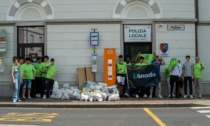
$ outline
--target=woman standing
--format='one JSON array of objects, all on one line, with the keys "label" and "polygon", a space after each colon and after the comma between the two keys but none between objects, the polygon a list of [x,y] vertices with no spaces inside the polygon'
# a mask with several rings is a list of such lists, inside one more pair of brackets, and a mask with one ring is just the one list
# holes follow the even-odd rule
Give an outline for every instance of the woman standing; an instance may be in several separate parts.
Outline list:
[{"label": "woman standing", "polygon": [[14,65],[12,67],[11,71],[12,81],[14,85],[13,100],[13,102],[16,102],[19,101],[17,102],[21,101],[19,97],[19,93],[21,82],[22,81],[20,75],[20,71],[19,62],[17,58],[15,58],[14,61]]}]

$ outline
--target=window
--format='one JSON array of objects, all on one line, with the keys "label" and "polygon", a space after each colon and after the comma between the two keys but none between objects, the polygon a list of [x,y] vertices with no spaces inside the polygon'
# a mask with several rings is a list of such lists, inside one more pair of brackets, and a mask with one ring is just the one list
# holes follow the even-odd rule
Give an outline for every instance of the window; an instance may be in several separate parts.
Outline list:
[{"label": "window", "polygon": [[34,35],[30,35],[29,42],[30,43],[34,43]]},{"label": "window", "polygon": [[42,37],[40,35],[39,39],[39,43],[42,43]]}]

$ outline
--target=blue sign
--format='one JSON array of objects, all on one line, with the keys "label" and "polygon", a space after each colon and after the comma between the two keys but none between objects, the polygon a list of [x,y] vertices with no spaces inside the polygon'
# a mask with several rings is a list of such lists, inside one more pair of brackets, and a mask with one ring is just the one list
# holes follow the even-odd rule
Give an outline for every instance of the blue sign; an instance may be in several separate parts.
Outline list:
[{"label": "blue sign", "polygon": [[99,32],[90,32],[90,46],[99,46]]}]

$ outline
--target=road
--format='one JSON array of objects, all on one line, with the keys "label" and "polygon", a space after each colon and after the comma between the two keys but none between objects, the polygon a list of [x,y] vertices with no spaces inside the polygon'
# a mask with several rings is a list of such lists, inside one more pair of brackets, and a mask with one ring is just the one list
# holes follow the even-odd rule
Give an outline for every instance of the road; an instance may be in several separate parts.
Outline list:
[{"label": "road", "polygon": [[188,108],[190,107],[182,108],[176,107],[170,108],[163,108],[107,108],[101,109],[97,108],[93,109],[84,108],[78,109],[80,108],[74,109],[66,108],[0,108],[0,126],[18,126],[22,125],[31,126],[210,126],[210,107],[200,107]]}]

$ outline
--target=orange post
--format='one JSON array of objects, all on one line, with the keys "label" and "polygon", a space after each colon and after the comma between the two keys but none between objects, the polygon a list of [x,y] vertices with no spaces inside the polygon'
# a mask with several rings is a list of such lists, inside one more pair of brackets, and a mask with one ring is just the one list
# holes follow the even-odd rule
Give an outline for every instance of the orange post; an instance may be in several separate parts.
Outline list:
[{"label": "orange post", "polygon": [[116,49],[114,48],[105,48],[104,51],[104,81],[108,86],[112,86],[116,84]]}]

